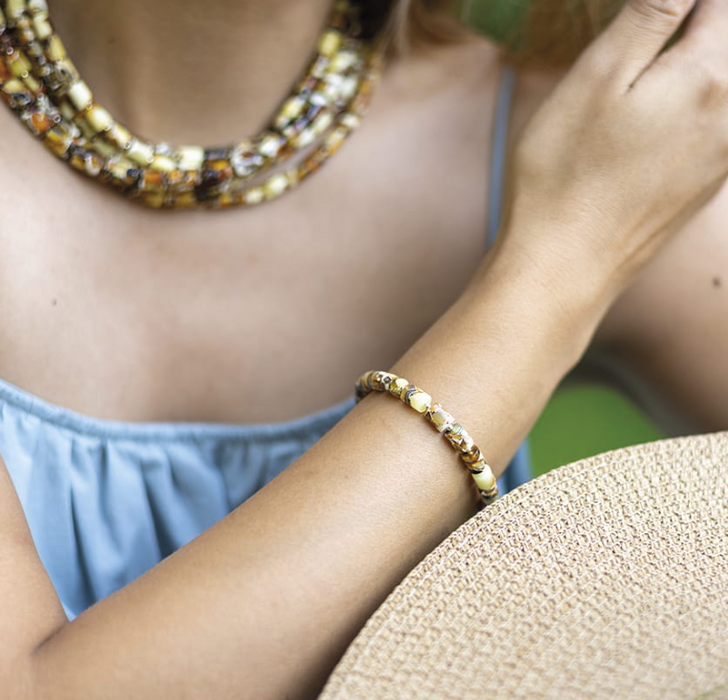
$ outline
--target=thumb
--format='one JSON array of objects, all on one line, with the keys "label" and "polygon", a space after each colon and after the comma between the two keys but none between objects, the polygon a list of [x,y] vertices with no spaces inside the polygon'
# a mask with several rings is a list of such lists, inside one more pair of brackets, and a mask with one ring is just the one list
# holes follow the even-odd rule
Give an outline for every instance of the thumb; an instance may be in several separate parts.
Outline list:
[{"label": "thumb", "polygon": [[698,0],[627,0],[625,6],[603,33],[584,52],[577,63],[577,71],[580,64],[593,74],[595,70],[599,73],[613,76],[626,88],[631,86],[660,53],[667,42],[679,28]]}]

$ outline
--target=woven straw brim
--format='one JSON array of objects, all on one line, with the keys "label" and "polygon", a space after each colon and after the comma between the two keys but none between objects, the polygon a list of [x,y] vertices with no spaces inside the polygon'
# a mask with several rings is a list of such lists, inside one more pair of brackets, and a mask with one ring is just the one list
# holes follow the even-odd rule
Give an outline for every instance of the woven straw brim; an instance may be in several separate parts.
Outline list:
[{"label": "woven straw brim", "polygon": [[711,435],[667,440],[611,452],[559,468],[511,492],[464,524],[414,569],[368,621],[331,676],[320,700],[529,699],[579,700],[621,698],[728,700],[728,432]]}]

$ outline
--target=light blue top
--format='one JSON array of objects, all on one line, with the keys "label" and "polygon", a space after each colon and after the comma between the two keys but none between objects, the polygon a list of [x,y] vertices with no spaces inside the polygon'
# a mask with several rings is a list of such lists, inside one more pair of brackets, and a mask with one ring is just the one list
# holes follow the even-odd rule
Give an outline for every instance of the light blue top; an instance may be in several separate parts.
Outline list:
[{"label": "light blue top", "polygon": [[[0,449],[23,506],[37,549],[70,619],[129,582],[218,521],[282,471],[331,428],[355,405],[353,396],[339,405],[292,421],[258,425],[221,425],[178,423],[127,423],[90,418],[48,403],[0,380]],[[490,231],[491,241],[498,228],[506,127],[514,77],[510,70],[504,72],[499,93],[492,170]],[[501,493],[529,479],[528,454],[524,444],[501,481]]]}]

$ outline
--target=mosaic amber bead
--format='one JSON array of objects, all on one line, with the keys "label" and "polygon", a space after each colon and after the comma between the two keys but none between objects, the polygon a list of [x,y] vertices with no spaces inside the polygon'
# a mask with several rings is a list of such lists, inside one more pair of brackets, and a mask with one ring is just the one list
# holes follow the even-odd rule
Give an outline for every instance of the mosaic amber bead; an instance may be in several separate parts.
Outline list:
[{"label": "mosaic amber bead", "polygon": [[27,120],[31,129],[36,135],[40,136],[44,135],[47,131],[53,127],[54,123],[46,114],[36,111],[29,114]]},{"label": "mosaic amber bead", "polygon": [[108,161],[105,166],[105,169],[111,177],[119,183],[125,186],[130,186],[135,183],[135,179],[129,175],[130,171],[134,168],[134,164],[130,161],[124,158],[117,157]]},{"label": "mosaic amber bead", "polygon": [[43,137],[46,145],[56,156],[61,157],[65,156],[73,140],[67,129],[61,125],[57,125],[45,133]]},{"label": "mosaic amber bead", "polygon": [[[158,186],[166,195],[163,206],[192,205],[191,196],[180,202],[182,192],[195,197],[196,203],[211,207],[253,203],[278,197],[320,167],[339,147],[349,131],[337,128],[344,113],[339,98],[352,77],[368,85],[375,45],[362,37],[358,5],[341,0],[329,15],[328,28],[317,43],[318,52],[286,101],[282,105],[272,127],[244,148],[225,148],[212,151],[181,149],[146,142],[116,123],[109,111],[94,103],[90,88],[79,76],[51,22],[46,0],[3,0],[0,21],[0,95],[53,154],[68,158],[71,166],[133,196],[139,185],[138,200],[159,207],[160,201],[149,188]],[[336,131],[299,165],[285,169],[252,187],[243,188],[242,182],[281,162],[299,148],[307,147],[332,129]],[[193,173],[157,185],[158,176],[144,177],[151,171],[169,173]],[[13,31],[5,31],[5,19]]]},{"label": "mosaic amber bead", "polygon": [[399,377],[390,383],[389,391],[392,395],[399,399],[401,398],[402,392],[406,389],[409,384],[406,379],[400,378]]},{"label": "mosaic amber bead", "polygon": [[164,190],[165,186],[165,180],[163,171],[149,169],[144,172],[140,182],[140,189],[146,192],[160,192]]},{"label": "mosaic amber bead", "polygon": [[454,418],[451,414],[444,410],[439,403],[433,403],[425,415],[428,419],[436,428],[441,433],[454,423]]},{"label": "mosaic amber bead", "polygon": [[461,453],[461,457],[463,461],[467,464],[474,464],[480,461],[482,458],[481,452],[477,446],[473,446],[472,448],[468,450]]}]

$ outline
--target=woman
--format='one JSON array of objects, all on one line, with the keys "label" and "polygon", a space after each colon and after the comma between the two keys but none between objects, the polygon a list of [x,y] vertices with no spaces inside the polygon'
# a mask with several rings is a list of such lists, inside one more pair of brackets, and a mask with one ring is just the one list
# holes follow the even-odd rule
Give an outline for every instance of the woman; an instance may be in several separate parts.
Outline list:
[{"label": "woman", "polygon": [[[657,55],[691,10],[687,0],[632,0],[559,85],[527,127],[516,149],[506,213],[497,244],[481,262],[487,133],[483,126],[500,71],[495,47],[480,41],[413,52],[390,65],[360,130],[337,156],[301,188],[259,208],[168,216],[128,203],[88,181],[68,177],[66,166],[27,142],[10,114],[2,114],[3,151],[2,279],[3,328],[2,377],[24,392],[2,411],[15,413],[0,448],[27,512],[41,490],[70,471],[69,511],[80,550],[116,518],[142,519],[161,544],[175,537],[153,518],[164,510],[139,511],[133,496],[183,488],[199,468],[180,442],[205,444],[211,464],[225,460],[205,441],[220,434],[189,426],[183,441],[164,421],[285,422],[346,399],[353,379],[368,368],[390,368],[429,391],[466,425],[500,473],[554,388],[585,352],[597,330],[615,338],[607,311],[664,244],[719,190],[728,172],[728,100],[723,79],[728,15],[720,0],[700,0],[683,38],[661,58]],[[394,585],[422,556],[475,511],[478,496],[451,450],[408,411],[379,395],[366,398],[289,468],[202,535],[70,623],[41,564],[7,471],[0,472],[0,551],[7,565],[0,583],[2,640],[0,683],[10,698],[313,697],[354,634]],[[67,0],[54,7],[54,21],[81,70],[114,113],[143,133],[177,143],[226,143],[256,130],[298,72],[328,12],[328,1],[221,2],[213,6],[125,3]],[[220,498],[234,501],[235,465],[219,468]],[[45,523],[46,545],[66,541],[68,523]],[[76,411],[71,421],[32,399],[33,394]],[[135,481],[124,468],[131,454],[150,479]],[[279,444],[281,427],[259,430],[259,443]],[[149,546],[137,535],[126,548]]]}]

